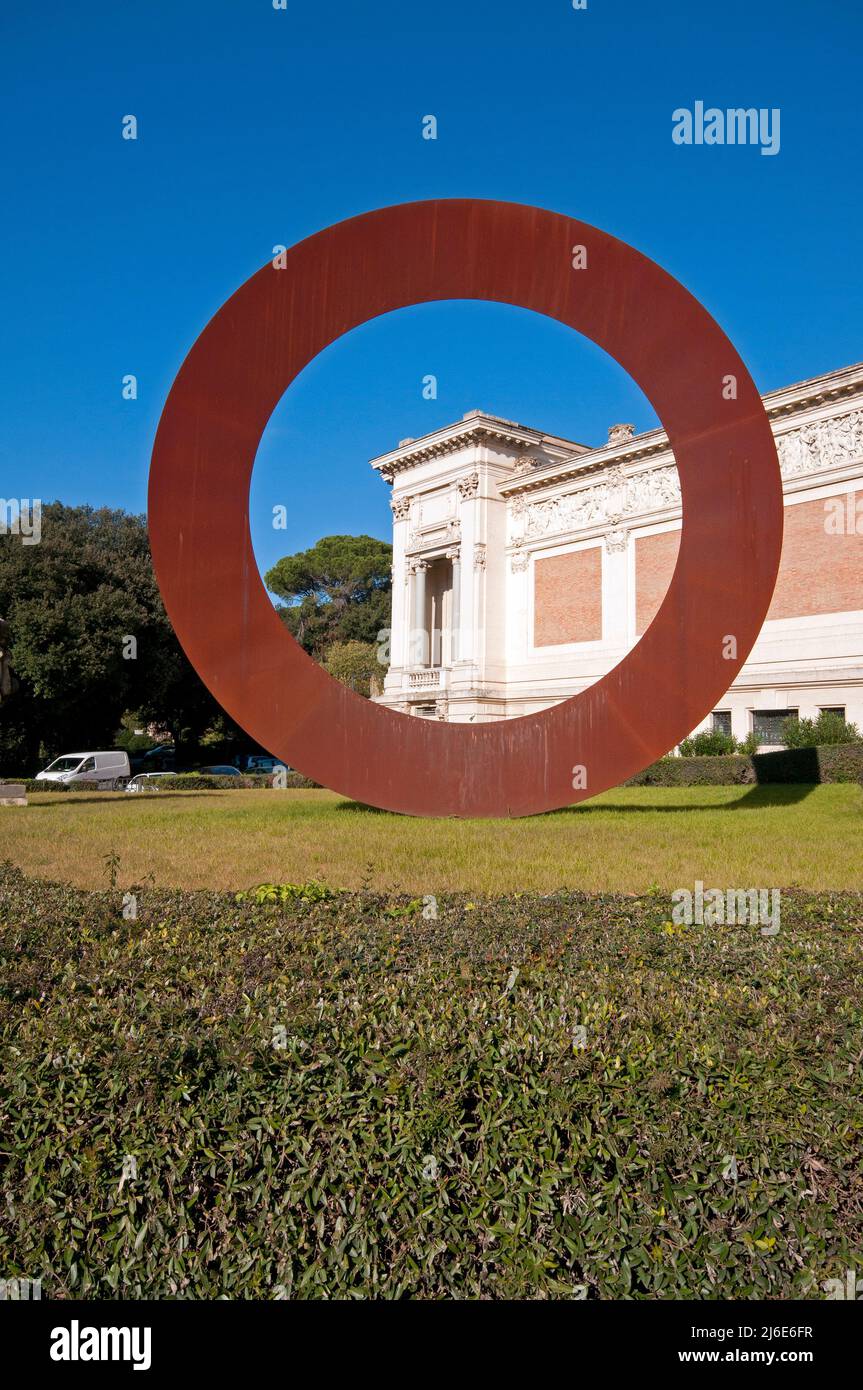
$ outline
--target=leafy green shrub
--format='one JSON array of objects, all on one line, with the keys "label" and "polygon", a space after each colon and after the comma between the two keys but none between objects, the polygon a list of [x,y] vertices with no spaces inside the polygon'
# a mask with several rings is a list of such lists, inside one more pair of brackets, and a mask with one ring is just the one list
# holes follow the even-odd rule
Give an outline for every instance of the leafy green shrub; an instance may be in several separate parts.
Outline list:
[{"label": "leafy green shrub", "polygon": [[702,756],[718,756],[734,754],[737,750],[737,741],[733,736],[720,730],[703,730],[681,741],[679,747],[680,757]]},{"label": "leafy green shrub", "polygon": [[314,879],[304,884],[281,884],[265,883],[253,888],[236,894],[236,902],[246,902],[262,905],[286,904],[299,902],[306,903],[322,902],[335,896],[334,892],[325,885]]},{"label": "leafy green shrub", "polygon": [[671,902],[659,891],[639,899],[571,893],[473,900],[439,895],[436,918],[387,915],[392,896],[337,893],[316,901],[290,896],[278,913],[228,895],[139,890],[137,919],[123,918],[121,886],[95,894],[28,879],[9,866],[0,870],[0,1045],[5,1064],[0,1099],[0,1265],[6,1277],[41,1277],[45,1298],[570,1298],[580,1286],[601,1299],[820,1298],[824,1280],[862,1270],[858,1197],[863,1145],[859,1106],[859,1058],[863,1049],[863,894],[782,894],[782,938],[770,940],[752,926],[671,928]]},{"label": "leafy green shrub", "polygon": [[787,748],[812,748],[833,745],[858,743],[862,741],[860,732],[856,726],[834,712],[822,710],[816,719],[790,717],[782,722],[782,740]]}]

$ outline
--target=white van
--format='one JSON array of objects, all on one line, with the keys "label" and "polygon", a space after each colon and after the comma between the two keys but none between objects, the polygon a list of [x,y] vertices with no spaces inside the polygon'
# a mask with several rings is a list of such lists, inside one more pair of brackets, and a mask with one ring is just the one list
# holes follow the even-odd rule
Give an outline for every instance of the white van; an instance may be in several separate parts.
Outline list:
[{"label": "white van", "polygon": [[59,757],[37,776],[35,780],[62,782],[68,784],[87,782],[96,782],[102,790],[120,790],[131,775],[128,753],[119,750],[91,752],[76,753]]}]

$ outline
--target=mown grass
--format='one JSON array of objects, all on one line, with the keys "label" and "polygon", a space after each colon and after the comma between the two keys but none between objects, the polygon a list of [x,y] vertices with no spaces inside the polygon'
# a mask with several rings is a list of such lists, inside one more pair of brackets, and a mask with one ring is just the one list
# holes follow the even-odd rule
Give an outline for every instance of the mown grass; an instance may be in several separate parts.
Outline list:
[{"label": "mown grass", "polygon": [[11,867],[0,873],[0,1040],[5,1060],[0,1105],[0,1266],[6,1276],[42,1277],[44,1297],[273,1297],[824,1298],[824,1281],[863,1273],[863,1120],[859,1101],[863,1030],[863,895],[783,894],[782,931],[769,939],[752,926],[672,928],[663,896],[593,898],[571,893],[486,898],[442,897],[431,904],[365,893],[266,907],[217,895],[141,891],[136,920],[122,917],[120,889],[96,894],[28,880]]},{"label": "mown grass", "polygon": [[414,893],[551,891],[563,887],[595,891],[645,892],[653,884],[669,890],[701,880],[710,885],[863,889],[863,789],[853,784],[813,786],[621,788],[565,812],[515,821],[419,820],[366,810],[325,791],[241,791],[196,793],[35,795],[27,808],[0,808],[1,852],[30,873],[94,888],[103,882],[105,856],[118,854],[126,878],[142,880],[149,874],[160,887],[236,889],[261,881],[302,881],[318,877],[338,888],[397,888]]}]

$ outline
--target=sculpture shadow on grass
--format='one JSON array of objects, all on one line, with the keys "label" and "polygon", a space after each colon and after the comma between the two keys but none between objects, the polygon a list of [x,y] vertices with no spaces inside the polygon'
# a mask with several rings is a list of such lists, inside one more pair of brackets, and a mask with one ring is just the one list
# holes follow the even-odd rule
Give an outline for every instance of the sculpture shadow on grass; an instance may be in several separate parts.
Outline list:
[{"label": "sculpture shadow on grass", "polygon": [[[657,802],[646,805],[626,803],[605,802],[601,804],[587,803],[565,808],[549,814],[556,815],[599,813],[611,811],[630,813],[687,813],[700,810],[722,812],[732,812],[763,809],[770,807],[787,807],[803,801],[815,788],[813,784],[766,784],[736,788],[742,794],[733,801],[720,803],[705,801],[676,805]],[[648,787],[643,790],[660,792],[671,791],[694,791],[702,789],[697,787]]]},{"label": "sculpture shadow on grass", "polygon": [[[662,804],[660,800],[647,805],[640,805],[627,802],[586,802],[523,819],[527,821],[570,815],[606,814],[611,811],[623,813],[687,813],[698,810],[725,812],[756,810],[772,807],[788,807],[803,800],[815,789],[812,784],[771,784],[735,787],[741,793],[734,801],[723,803],[704,801],[682,805]],[[399,815],[403,814],[349,800],[339,802],[335,809],[340,812],[359,812],[380,815]],[[643,789],[660,793],[668,791],[700,791],[700,786],[690,787],[650,787]]]},{"label": "sculpture shadow on grass", "polygon": [[[28,810],[44,810],[56,801],[62,804],[108,804],[130,806],[140,805],[144,801],[148,802],[155,800],[162,801],[172,796],[170,790],[158,793],[133,794],[109,799],[106,793],[88,795],[73,793],[67,795],[62,793],[52,794],[52,799],[36,803],[28,799]],[[201,791],[175,793],[186,799],[199,799],[211,793]]]}]

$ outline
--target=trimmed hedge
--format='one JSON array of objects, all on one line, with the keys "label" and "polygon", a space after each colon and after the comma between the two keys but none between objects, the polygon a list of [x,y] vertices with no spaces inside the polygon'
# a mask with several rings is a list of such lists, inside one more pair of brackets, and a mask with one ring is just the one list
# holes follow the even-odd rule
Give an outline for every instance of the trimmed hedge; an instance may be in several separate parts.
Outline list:
[{"label": "trimmed hedge", "polygon": [[[229,790],[274,788],[275,774],[259,774],[232,776],[205,775],[197,773],[188,773],[159,777],[155,782],[160,790]],[[287,772],[285,780],[285,789],[309,789],[318,787],[318,784],[295,772]]]},{"label": "trimmed hedge", "polygon": [[673,756],[666,757],[653,764],[626,782],[626,786],[677,786],[754,784],[757,779],[752,759],[743,755],[718,755],[686,758]]},{"label": "trimmed hedge", "polygon": [[825,1280],[863,1273],[860,1190],[863,1144],[859,1092],[863,1031],[863,894],[783,893],[781,932],[769,939],[755,926],[673,926],[669,899],[565,893],[468,900],[322,892],[321,885],[265,886],[248,898],[136,888],[137,918],[123,918],[122,886],[94,894],[33,880],[0,865],[0,1134],[0,1265],[5,1277],[41,1277],[45,1298],[497,1298],[773,1299],[822,1298]]},{"label": "trimmed hedge", "polygon": [[840,783],[858,781],[863,775],[863,742],[812,748],[787,749],[764,755],[757,755],[753,758],[759,783]]},{"label": "trimmed hedge", "polygon": [[[148,785],[162,790],[229,790],[274,788],[274,774],[230,776],[219,776],[190,773],[160,776]],[[55,782],[38,781],[30,778],[16,779],[23,783],[27,792],[63,792],[100,791],[99,783],[86,782],[70,784]],[[318,788],[318,784],[295,772],[288,772],[286,776],[286,789],[307,789]]]},{"label": "trimmed hedge", "polygon": [[44,781],[31,778],[22,779],[27,793],[46,792],[94,792],[100,790],[99,783],[91,781],[69,784],[53,781]]},{"label": "trimmed hedge", "polygon": [[629,780],[627,786],[672,786],[757,784],[805,784],[850,782],[863,779],[863,742],[814,748],[786,749],[765,754],[709,756],[687,758],[670,756],[663,758]]}]

